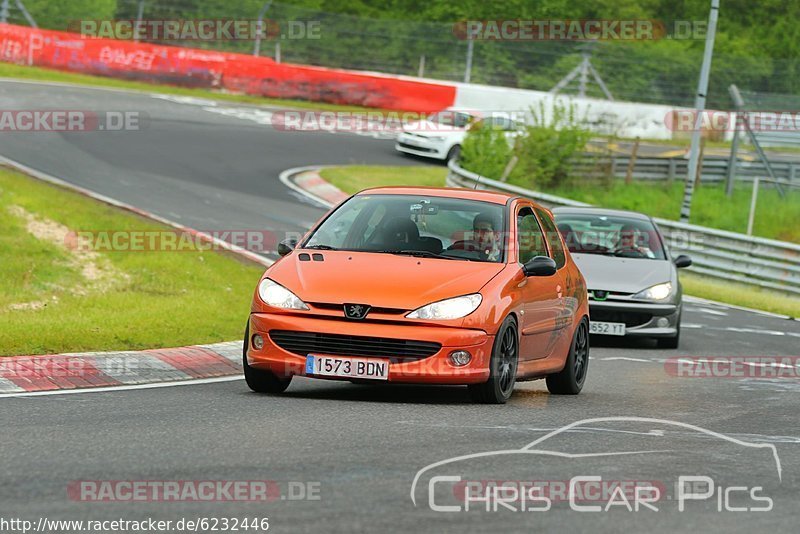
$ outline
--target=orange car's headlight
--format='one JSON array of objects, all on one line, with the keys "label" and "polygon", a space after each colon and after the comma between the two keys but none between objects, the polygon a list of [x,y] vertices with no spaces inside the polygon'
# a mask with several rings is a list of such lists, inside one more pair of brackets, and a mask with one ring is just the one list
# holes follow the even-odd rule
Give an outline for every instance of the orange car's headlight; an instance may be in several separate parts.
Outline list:
[{"label": "orange car's headlight", "polygon": [[266,278],[259,284],[258,291],[259,296],[263,302],[270,306],[286,309],[305,310],[310,309],[302,300],[289,290],[277,283],[267,278]]},{"label": "orange car's headlight", "polygon": [[406,315],[407,318],[418,319],[424,319],[445,320],[462,318],[476,310],[482,301],[482,296],[477,293],[448,299],[432,303],[417,309]]}]

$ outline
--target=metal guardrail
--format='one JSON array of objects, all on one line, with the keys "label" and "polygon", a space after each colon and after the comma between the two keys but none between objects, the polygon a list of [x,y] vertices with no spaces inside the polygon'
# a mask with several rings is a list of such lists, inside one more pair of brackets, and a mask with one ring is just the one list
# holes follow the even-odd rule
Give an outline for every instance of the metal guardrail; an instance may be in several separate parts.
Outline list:
[{"label": "metal guardrail", "polygon": [[[581,154],[571,161],[571,168],[574,173],[589,177],[611,176],[620,178],[626,175],[631,157],[624,155]],[[688,168],[688,158],[657,158],[639,157],[635,159],[632,176],[634,179],[651,180],[672,180],[686,176]],[[703,182],[716,182],[725,180],[728,169],[728,158],[706,157],[702,163],[701,178]],[[739,161],[736,165],[736,180],[751,181],[757,176],[762,177],[767,176],[767,168],[759,161]],[[790,182],[800,180],[800,162],[784,161],[770,161],[771,166],[776,178]]]},{"label": "metal guardrail", "polygon": [[[665,237],[671,252],[690,255],[694,261],[690,271],[707,276],[785,292],[800,296],[800,245],[792,243],[762,238],[695,225],[662,219],[655,219]],[[447,186],[498,190],[530,198],[548,207],[565,206],[589,206],[589,204],[531,190],[484,177],[460,167],[452,159],[448,164],[449,172],[447,178]]]}]

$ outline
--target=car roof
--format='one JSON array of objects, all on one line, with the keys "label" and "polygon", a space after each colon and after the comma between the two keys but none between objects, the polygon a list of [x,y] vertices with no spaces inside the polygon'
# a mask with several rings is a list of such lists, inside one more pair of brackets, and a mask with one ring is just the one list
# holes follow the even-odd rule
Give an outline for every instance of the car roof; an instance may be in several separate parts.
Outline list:
[{"label": "car roof", "polygon": [[423,187],[397,186],[387,186],[366,189],[359,192],[358,195],[368,194],[423,195],[450,198],[481,201],[504,205],[511,199],[517,198],[517,195],[494,191],[459,188]]},{"label": "car roof", "polygon": [[631,218],[636,218],[649,221],[650,217],[642,213],[633,211],[591,207],[577,207],[563,206],[553,208],[552,211],[554,215],[565,214],[582,214],[602,216],[619,216]]}]

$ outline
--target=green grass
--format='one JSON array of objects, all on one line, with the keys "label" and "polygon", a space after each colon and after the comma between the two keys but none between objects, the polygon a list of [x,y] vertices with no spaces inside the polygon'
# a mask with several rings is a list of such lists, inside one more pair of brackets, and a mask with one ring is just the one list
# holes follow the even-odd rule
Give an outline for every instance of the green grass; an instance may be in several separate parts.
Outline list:
[{"label": "green grass", "polygon": [[[683,184],[666,185],[635,183],[626,187],[621,180],[607,190],[601,185],[574,186],[546,192],[592,203],[639,211],[666,218],[675,218],[678,212]],[[757,289],[746,285],[718,280],[683,271],[681,277],[685,293],[703,298],[792,316],[800,318],[800,299],[775,291]],[[443,166],[411,167],[348,166],[323,169],[320,175],[347,193],[353,193],[369,187],[391,185],[444,186],[447,171]],[[728,226],[734,231],[741,231],[738,219],[749,204],[748,190],[737,190],[732,201],[728,202],[720,186],[703,186],[697,190],[693,210],[693,222],[711,226],[710,222]],[[771,231],[778,239],[800,238],[800,208],[797,195],[781,201],[774,192],[761,191],[755,228],[763,232]]]},{"label": "green grass", "polygon": [[[168,231],[166,227],[60,188],[39,182],[16,172],[0,169],[0,336],[0,355],[39,354],[82,351],[142,349],[234,340],[241,336],[248,313],[252,294],[263,268],[226,253],[194,250],[178,252],[148,251],[123,251],[99,252],[93,263],[108,274],[102,284],[85,277],[82,263],[76,263],[76,254],[56,240],[37,238],[27,230],[27,220],[18,212],[20,207],[40,221],[52,221],[75,231],[145,230]],[[20,309],[19,304],[36,303],[37,307]]]},{"label": "green grass", "polygon": [[439,166],[348,166],[323,169],[321,175],[328,181],[346,193],[351,194],[370,187],[381,186],[403,186],[401,185],[444,187],[445,183],[446,168]]},{"label": "green grass", "polygon": [[800,317],[800,299],[775,291],[755,289],[751,286],[733,282],[720,280],[684,271],[681,274],[681,281],[685,293],[691,295],[715,301],[726,302],[737,305],[791,316],[796,318]]},{"label": "green grass", "polygon": [[0,77],[40,81],[65,83],[139,91],[150,93],[154,92],[158,93],[183,96],[187,96],[239,103],[329,111],[377,111],[373,108],[367,108],[359,106],[341,105],[297,100],[270,98],[202,89],[187,88],[183,87],[126,80],[108,77],[79,74],[58,70],[36,67],[32,67],[0,62]]},{"label": "green grass", "polygon": [[[592,183],[577,183],[552,189],[544,192],[606,207],[640,211],[656,217],[674,220],[678,218],[683,197],[684,184],[680,180],[670,184],[664,183],[634,182],[627,185],[619,178],[608,185]],[[730,200],[724,193],[724,184],[714,185],[703,185],[696,189],[692,205],[691,223],[741,233],[746,232],[752,190],[751,186],[744,185],[736,187]],[[800,190],[787,190],[786,198],[781,198],[776,190],[763,188],[759,191],[753,233],[757,236],[800,243]]]}]

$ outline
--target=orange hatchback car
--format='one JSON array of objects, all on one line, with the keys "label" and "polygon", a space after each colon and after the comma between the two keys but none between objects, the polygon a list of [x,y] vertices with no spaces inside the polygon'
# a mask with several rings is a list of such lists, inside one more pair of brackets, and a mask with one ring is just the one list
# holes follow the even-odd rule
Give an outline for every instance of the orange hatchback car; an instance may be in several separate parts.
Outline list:
[{"label": "orange hatchback car", "polygon": [[244,373],[248,386],[256,392],[283,393],[294,376],[356,381],[466,385],[475,402],[506,403],[517,381],[545,378],[551,394],[578,394],[585,383],[589,358],[588,296],[584,278],[574,263],[548,210],[529,200],[495,192],[437,188],[386,187],[366,190],[349,198],[325,216],[300,242],[282,241],[278,251],[283,257],[267,269],[255,292],[244,340]]}]

